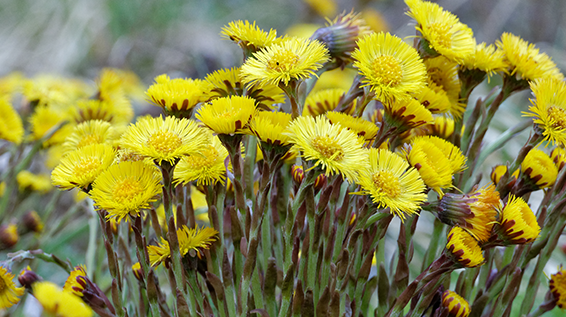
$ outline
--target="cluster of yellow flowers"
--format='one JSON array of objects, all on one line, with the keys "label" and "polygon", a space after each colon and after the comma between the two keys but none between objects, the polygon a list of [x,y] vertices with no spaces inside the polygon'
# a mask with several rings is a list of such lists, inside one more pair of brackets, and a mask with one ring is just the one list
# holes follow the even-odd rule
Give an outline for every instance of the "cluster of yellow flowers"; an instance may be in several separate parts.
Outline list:
[{"label": "cluster of yellow flowers", "polygon": [[[35,143],[33,155],[42,149],[48,154],[44,164],[51,170],[51,184],[62,190],[76,189],[89,196],[92,215],[99,215],[112,283],[112,303],[83,267],[73,268],[63,290],[51,282],[44,282],[28,267],[18,278],[50,314],[58,316],[124,315],[123,292],[135,286],[123,278],[126,270],[137,279],[142,301],[138,309],[146,309],[154,315],[170,313],[155,271],[164,263],[177,311],[200,315],[200,308],[223,315],[247,315],[250,302],[270,316],[286,316],[296,311],[295,296],[306,296],[317,312],[335,301],[339,310],[345,305],[364,315],[361,293],[368,279],[371,260],[393,216],[401,218],[398,274],[407,274],[417,217],[426,210],[447,226],[447,244],[435,262],[436,247],[425,255],[422,274],[384,302],[380,312],[388,316],[399,315],[411,299],[419,302],[419,308],[438,307],[437,315],[468,316],[471,307],[462,296],[472,297],[469,290],[480,273],[465,273],[469,284],[458,283],[458,293],[443,288],[440,277],[458,268],[493,267],[493,248],[532,243],[542,235],[540,261],[547,261],[562,227],[566,133],[566,83],[551,58],[515,35],[504,33],[496,44],[477,44],[471,29],[437,4],[421,0],[406,0],[417,34],[414,47],[392,33],[372,32],[358,13],[342,13],[309,39],[262,31],[253,21],[230,22],[220,34],[242,47],[244,58],[243,66],[218,70],[201,79],[156,77],[143,96],[163,110],[164,116],[135,118],[131,99],[140,97],[140,82],[130,73],[109,69],[102,70],[95,89],[79,81],[42,77],[27,80],[15,74],[1,79],[0,86],[11,87],[0,96],[0,138],[16,145]],[[533,93],[532,105],[524,115],[533,118],[534,132],[513,163],[494,167],[490,183],[480,188],[476,169],[488,153],[482,143],[490,122],[501,103],[513,93],[530,88]],[[52,187],[43,175],[35,175],[19,165],[5,180],[0,207],[0,219],[5,220],[15,181],[22,191],[48,192]],[[315,88],[321,74],[347,66],[358,71],[349,90]],[[467,112],[470,91],[486,79],[500,74],[504,82],[499,94]],[[25,289],[15,286],[13,274],[0,265],[0,310],[18,303]],[[514,278],[538,253],[525,252],[520,247],[505,273]],[[0,248],[9,249],[17,243],[18,231],[14,223],[0,226]],[[566,295],[562,271],[553,276],[551,287],[555,302],[562,308]],[[535,214],[527,202],[531,192],[544,188],[546,206]],[[194,210],[201,205],[207,208],[207,224],[199,228]],[[11,105],[14,94],[21,93],[29,108],[17,110]],[[214,292],[204,296],[200,278]],[[537,145],[555,146],[551,156]],[[35,213],[35,233],[44,225]],[[360,284],[343,277],[354,271]],[[524,303],[526,313],[531,310],[534,299]],[[443,226],[431,238],[440,241]],[[276,308],[275,279],[280,290]],[[546,263],[537,262],[537,275]],[[531,280],[534,293],[540,282]]]}]

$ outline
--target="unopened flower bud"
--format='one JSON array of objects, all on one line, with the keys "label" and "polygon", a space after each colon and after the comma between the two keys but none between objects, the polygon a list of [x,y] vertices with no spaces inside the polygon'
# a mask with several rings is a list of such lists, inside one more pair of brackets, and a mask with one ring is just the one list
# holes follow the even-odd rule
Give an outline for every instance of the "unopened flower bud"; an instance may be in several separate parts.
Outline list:
[{"label": "unopened flower bud", "polygon": [[304,173],[303,166],[301,165],[293,165],[291,171],[293,178],[294,181],[298,184],[300,184],[304,178]]},{"label": "unopened flower bud", "polygon": [[502,240],[509,244],[523,244],[533,242],[539,235],[541,230],[538,224],[536,217],[526,202],[522,198],[511,195],[507,203],[502,210],[500,214],[500,225],[498,229],[499,235]]},{"label": "unopened flower bud", "polygon": [[12,247],[18,242],[19,238],[16,225],[12,223],[12,224],[5,225],[1,225],[0,228],[0,250],[3,249],[8,249]]},{"label": "unopened flower bud", "polygon": [[26,229],[26,230],[38,233],[42,232],[43,230],[44,225],[40,217],[36,211],[29,211],[23,216],[22,221],[23,224]]},{"label": "unopened flower bud", "polygon": [[42,280],[40,276],[33,272],[29,266],[28,266],[22,270],[18,277],[18,280],[20,284],[28,289],[31,289],[33,283],[37,282]]},{"label": "unopened flower bud", "polygon": [[326,184],[327,183],[327,179],[326,175],[322,174],[321,174],[315,179],[314,186],[315,192],[317,192],[323,188]]},{"label": "unopened flower bud", "polygon": [[527,184],[531,186],[534,190],[543,188],[547,188],[553,185],[557,178],[558,170],[552,159],[544,152],[538,149],[531,149],[521,164],[521,172],[526,178]]},{"label": "unopened flower bud", "polygon": [[454,261],[464,267],[468,267],[469,268],[478,266],[484,263],[484,258],[480,247],[475,239],[470,234],[460,227],[454,226],[448,235],[448,241],[446,247]]},{"label": "unopened flower bud", "polygon": [[448,316],[455,317],[467,317],[470,313],[471,310],[467,301],[455,292],[446,289],[442,296],[442,305],[448,312]]},{"label": "unopened flower bud", "polygon": [[138,281],[143,281],[144,278],[143,269],[141,266],[140,262],[136,262],[133,266],[132,264],[132,270],[134,275]]}]

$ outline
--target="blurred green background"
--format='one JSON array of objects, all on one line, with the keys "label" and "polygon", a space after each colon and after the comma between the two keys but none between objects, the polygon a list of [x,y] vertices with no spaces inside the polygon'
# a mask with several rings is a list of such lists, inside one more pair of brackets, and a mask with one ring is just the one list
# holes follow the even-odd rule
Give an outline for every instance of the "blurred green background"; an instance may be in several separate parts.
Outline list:
[{"label": "blurred green background", "polygon": [[[40,73],[51,73],[84,78],[93,80],[103,67],[123,68],[135,72],[148,86],[156,75],[167,73],[173,77],[202,78],[208,73],[220,68],[238,65],[242,62],[242,54],[238,46],[220,37],[222,27],[237,19],[256,21],[258,26],[266,30],[276,29],[281,36],[292,26],[301,23],[325,24],[324,15],[311,4],[324,4],[330,18],[344,10],[364,11],[373,18],[372,23],[401,37],[414,35],[415,31],[410,19],[404,13],[406,6],[402,0],[353,1],[339,0],[328,5],[328,0],[299,0],[274,1],[270,0],[159,0],[0,0],[0,77],[17,70],[30,77]],[[493,43],[504,32],[511,32],[532,43],[551,56],[562,71],[566,70],[566,4],[564,0],[445,0],[436,2],[459,16],[461,20],[472,28],[479,42]],[[502,131],[522,120],[521,111],[527,111],[529,92],[522,92],[506,102],[495,119],[486,140],[496,138]],[[504,150],[490,156],[482,168],[484,172],[484,183],[493,164],[510,161],[529,135],[525,130],[519,137],[508,144]],[[425,214],[416,232],[422,232],[415,247],[417,254],[426,248],[432,216]],[[566,263],[566,257],[559,249],[544,271],[551,275],[560,263]],[[72,258],[77,255],[60,242],[49,251],[67,255]],[[396,245],[397,229],[393,225],[388,234],[393,249]],[[84,228],[72,228],[68,241],[72,241]],[[547,282],[542,281],[537,305],[541,302]],[[478,89],[474,96],[484,94],[491,88],[487,85]],[[561,311],[555,310],[547,316],[562,316]],[[499,83],[495,79],[489,86]],[[521,298],[517,297],[516,303],[520,304]]]}]

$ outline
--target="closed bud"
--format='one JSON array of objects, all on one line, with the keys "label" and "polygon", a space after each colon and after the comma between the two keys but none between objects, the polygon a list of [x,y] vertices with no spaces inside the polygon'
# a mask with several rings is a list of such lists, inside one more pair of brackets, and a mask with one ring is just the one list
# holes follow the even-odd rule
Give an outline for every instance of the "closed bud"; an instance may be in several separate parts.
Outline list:
[{"label": "closed bud", "polygon": [[144,274],[143,269],[141,266],[140,262],[136,262],[133,266],[132,264],[132,270],[134,275],[138,281],[143,282],[144,278]]},{"label": "closed bud", "polygon": [[321,174],[315,179],[314,186],[315,192],[317,192],[323,188],[326,184],[327,183],[327,179],[326,175],[322,174]]},{"label": "closed bud", "polygon": [[42,280],[40,276],[33,272],[29,266],[28,266],[22,270],[18,277],[18,280],[20,284],[28,289],[31,289],[33,283],[37,282]]},{"label": "closed bud", "polygon": [[291,171],[293,179],[297,184],[300,184],[304,178],[304,173],[303,166],[301,165],[293,165]]},{"label": "closed bud", "polygon": [[12,248],[19,240],[19,236],[17,231],[17,227],[14,223],[6,225],[1,225],[0,228],[0,250]]},{"label": "closed bud", "polygon": [[22,219],[22,222],[26,230],[38,233],[42,232],[44,225],[40,217],[37,213],[36,211],[30,211],[24,215]]},{"label": "closed bud", "polygon": [[442,296],[442,305],[448,312],[448,316],[455,317],[468,317],[471,311],[468,302],[458,294],[450,290],[446,290]]}]

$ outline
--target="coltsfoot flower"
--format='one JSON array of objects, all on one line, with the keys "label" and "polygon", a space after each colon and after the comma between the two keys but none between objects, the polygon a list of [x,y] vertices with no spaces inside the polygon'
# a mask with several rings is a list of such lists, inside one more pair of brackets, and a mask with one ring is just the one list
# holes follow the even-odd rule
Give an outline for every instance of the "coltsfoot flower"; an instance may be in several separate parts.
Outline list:
[{"label": "coltsfoot flower", "polygon": [[346,128],[352,131],[358,135],[366,140],[370,140],[374,139],[378,131],[377,125],[371,122],[359,117],[354,117],[350,115],[340,112],[330,111],[326,112],[326,116],[333,124],[337,123]]},{"label": "coltsfoot flower", "polygon": [[61,159],[60,163],[52,172],[51,176],[52,184],[62,189],[67,190],[72,189],[76,187],[88,191],[91,184],[97,177],[113,163],[115,156],[115,151],[110,145],[104,144],[95,144],[86,146],[71,152]]},{"label": "coltsfoot flower", "polygon": [[509,66],[508,71],[510,75],[515,76],[519,79],[523,79],[529,81],[533,81],[538,79],[553,78],[561,81],[564,77],[550,57],[545,53],[540,53],[538,48],[517,36],[510,33],[503,33],[500,40],[496,42],[497,47],[505,53],[505,60]]},{"label": "coltsfoot flower", "polygon": [[93,312],[91,308],[86,305],[81,298],[69,292],[64,291],[57,285],[51,282],[37,282],[32,285],[33,291],[33,295],[43,307],[44,312],[59,317],[88,317],[93,316]]},{"label": "coltsfoot flower", "polygon": [[529,107],[529,112],[522,115],[533,118],[534,123],[538,125],[542,131],[545,140],[550,140],[553,144],[557,143],[566,146],[566,84],[563,80],[554,78],[547,78],[534,81],[529,84],[536,99],[531,99],[532,106]]},{"label": "coltsfoot flower", "polygon": [[442,8],[438,4],[427,1],[417,0],[404,0],[410,10],[406,13],[417,22],[416,30],[420,32],[423,39],[427,41],[420,45],[428,55],[436,56],[434,53],[442,55],[454,61],[459,61],[463,59],[474,52],[476,43],[473,35],[473,31],[467,26],[459,21],[458,17]]},{"label": "coltsfoot flower", "polygon": [[22,120],[18,113],[13,109],[7,97],[0,97],[0,112],[2,115],[0,118],[0,139],[3,139],[12,142],[16,144],[20,144],[23,140],[24,132]]},{"label": "coltsfoot flower", "polygon": [[551,157],[541,150],[535,148],[530,150],[521,164],[521,173],[528,178],[529,182],[535,185],[534,189],[541,188],[547,188],[553,185],[556,180],[558,174],[558,170]]},{"label": "coltsfoot flower", "polygon": [[259,111],[254,116],[250,125],[250,131],[261,141],[270,145],[285,146],[289,144],[290,138],[287,133],[288,132],[288,128],[291,122],[291,115],[283,112],[273,112]]},{"label": "coltsfoot flower", "polygon": [[[203,249],[208,249],[215,240],[218,233],[214,228],[207,227],[190,229],[184,225],[179,229],[177,231],[177,235],[179,242],[179,246],[181,255],[184,256],[192,250],[196,251],[196,255],[200,258],[202,257],[201,253]],[[150,259],[151,266],[156,266],[165,261],[171,257],[169,243],[168,241],[161,237],[161,241],[157,246],[151,245],[147,247]]]},{"label": "coltsfoot flower", "polygon": [[[181,159],[174,170],[174,183],[186,185],[188,182],[196,181],[197,186],[204,185],[214,184],[218,182],[224,184],[226,177],[226,170],[225,161],[228,156],[228,152],[219,140],[217,136],[213,136],[211,144],[202,145],[200,153],[186,156]],[[231,172],[232,168],[230,164],[228,167]]]},{"label": "coltsfoot flower", "polygon": [[411,97],[387,101],[383,103],[384,109],[383,119],[387,125],[396,129],[396,133],[401,133],[406,131],[429,123],[433,120],[432,113],[416,99]]},{"label": "coltsfoot flower", "polygon": [[20,297],[24,294],[24,287],[17,287],[13,281],[15,276],[2,266],[0,266],[0,309],[6,309],[16,304],[20,301]]},{"label": "coltsfoot flower", "polygon": [[[84,265],[80,265],[75,267],[71,272],[64,285],[63,290],[69,293],[71,293],[79,297],[83,297],[83,292],[86,285],[85,280],[87,275],[86,271],[86,267]],[[83,282],[79,282],[80,279]]]},{"label": "coltsfoot flower", "polygon": [[354,67],[358,68],[360,74],[363,76],[362,82],[365,86],[369,86],[376,95],[376,98],[382,101],[388,101],[394,99],[402,99],[407,97],[408,93],[418,91],[425,86],[426,71],[423,63],[416,50],[397,37],[388,33],[381,32],[368,35],[362,38],[358,42],[358,47],[351,56],[355,59]]},{"label": "coltsfoot flower", "polygon": [[110,123],[102,120],[90,120],[81,123],[75,126],[71,134],[68,136],[63,144],[63,149],[65,153],[75,150],[87,145],[96,144],[101,144],[105,143],[110,144],[115,137],[115,130]]},{"label": "coltsfoot flower", "polygon": [[468,302],[458,294],[450,290],[446,290],[442,295],[442,305],[448,312],[448,316],[453,317],[468,317],[471,311]]},{"label": "coltsfoot flower", "polygon": [[472,268],[483,264],[485,260],[483,256],[482,251],[477,241],[467,232],[463,229],[455,225],[450,231],[448,235],[448,240],[446,248],[450,253],[450,255],[455,262],[464,267]]},{"label": "coltsfoot flower", "polygon": [[223,27],[221,34],[223,38],[231,40],[240,46],[243,50],[245,55],[248,56],[257,51],[280,41],[277,37],[277,31],[270,28],[269,32],[264,31],[257,26],[256,25],[255,21],[251,23],[248,21],[237,20],[229,23],[228,26]]},{"label": "coltsfoot flower", "polygon": [[[307,97],[305,102],[305,106],[303,110],[303,116],[309,115],[314,117],[336,109],[343,98],[346,92],[345,90],[338,88],[331,88],[329,89],[325,89],[310,93]],[[354,111],[354,106],[350,108]]]},{"label": "coltsfoot flower", "polygon": [[190,117],[195,106],[200,103],[208,100],[208,86],[205,81],[198,79],[179,78],[171,79],[167,74],[163,74],[156,77],[154,84],[151,85],[146,92],[147,97],[166,112],[180,118],[190,118]]},{"label": "coltsfoot flower", "polygon": [[499,232],[502,239],[509,244],[523,244],[532,242],[539,236],[541,229],[534,214],[526,202],[521,197],[517,197],[510,195],[507,203],[500,212],[500,225]]},{"label": "coltsfoot flower", "polygon": [[280,43],[269,46],[262,50],[255,53],[251,58],[247,59],[242,67],[241,78],[247,85],[251,86],[257,83],[260,87],[267,84],[287,86],[292,79],[296,81],[308,78],[312,76],[316,76],[315,72],[329,59],[327,48],[321,42],[297,38],[285,38]]},{"label": "coltsfoot flower", "polygon": [[108,214],[107,218],[114,218],[119,222],[129,215],[134,216],[139,216],[140,210],[149,208],[149,202],[156,201],[156,196],[160,194],[162,190],[161,179],[159,172],[155,167],[140,161],[130,162],[125,161],[111,166],[99,175],[92,185],[92,189],[89,193],[96,206],[106,210]]},{"label": "coltsfoot flower", "polygon": [[550,278],[549,287],[556,301],[556,304],[559,308],[564,309],[566,308],[566,270],[564,270],[562,266],[560,266],[557,273],[553,274]]},{"label": "coltsfoot flower", "polygon": [[213,100],[208,104],[201,107],[196,114],[196,118],[213,131],[218,134],[229,134],[242,133],[247,126],[256,110],[255,102],[252,98],[240,96],[231,96]]},{"label": "coltsfoot flower", "polygon": [[414,214],[420,209],[420,205],[428,198],[424,192],[426,188],[417,170],[413,168],[400,156],[388,150],[378,149],[373,148],[369,150],[369,168],[361,173],[358,181],[362,189],[361,193],[370,195],[373,201],[379,208],[388,207],[391,213],[395,214],[401,218],[401,220],[405,220],[406,216]]},{"label": "coltsfoot flower", "polygon": [[209,135],[194,121],[186,119],[179,119],[169,116],[164,118],[160,117],[156,118],[144,117],[138,120],[135,125],[133,124],[128,128],[120,140],[119,145],[135,153],[151,159],[161,165],[161,161],[166,161],[174,165],[180,158],[186,155],[198,153],[201,146],[209,141]]},{"label": "coltsfoot flower", "polygon": [[319,166],[324,170],[327,175],[340,174],[351,181],[356,180],[359,172],[367,166],[367,159],[368,155],[367,150],[363,149],[355,133],[347,129],[338,124],[331,124],[327,117],[319,116],[315,118],[309,116],[307,117],[298,117],[290,124],[289,128],[291,141],[294,145],[293,148],[298,152],[308,161],[314,160],[314,166]]}]

